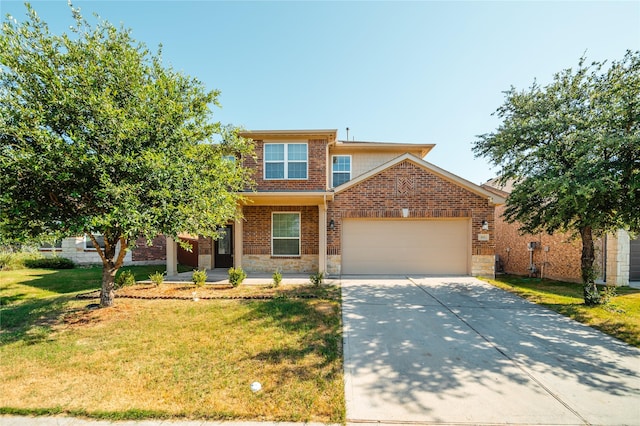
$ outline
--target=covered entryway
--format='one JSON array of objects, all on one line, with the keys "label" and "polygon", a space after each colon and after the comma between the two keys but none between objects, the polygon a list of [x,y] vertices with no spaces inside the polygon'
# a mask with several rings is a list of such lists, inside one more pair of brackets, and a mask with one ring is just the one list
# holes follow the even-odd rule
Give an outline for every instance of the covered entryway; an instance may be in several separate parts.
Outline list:
[{"label": "covered entryway", "polygon": [[640,281],[640,238],[630,241],[630,272],[629,281]]},{"label": "covered entryway", "polygon": [[470,229],[470,221],[466,219],[436,220],[430,219],[415,220],[406,219],[345,219],[343,223],[342,246],[342,274],[444,274],[467,275],[470,269],[471,242]]},{"label": "covered entryway", "polygon": [[214,243],[214,264],[216,268],[229,268],[234,266],[233,253],[233,225],[228,225],[220,232],[221,236]]}]

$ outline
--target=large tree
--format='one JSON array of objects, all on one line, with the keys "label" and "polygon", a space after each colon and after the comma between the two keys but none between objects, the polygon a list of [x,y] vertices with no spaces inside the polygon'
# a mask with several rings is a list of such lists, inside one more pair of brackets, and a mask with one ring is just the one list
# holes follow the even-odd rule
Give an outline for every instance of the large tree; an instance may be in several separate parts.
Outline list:
[{"label": "large tree", "polygon": [[555,75],[552,82],[543,87],[535,83],[527,90],[516,90],[513,86],[506,93],[504,104],[496,112],[502,123],[495,132],[479,136],[474,145],[474,154],[488,158],[498,168],[502,182],[515,181],[514,189],[506,201],[505,217],[508,222],[520,222],[522,233],[569,231],[582,240],[581,266],[585,304],[592,305],[601,303],[601,297],[595,284],[593,236],[621,228],[636,232],[640,231],[640,52],[628,52],[620,61],[587,63],[583,57],[576,70],[568,69]]},{"label": "large tree", "polygon": [[[130,30],[99,20],[93,26],[70,5],[74,23],[69,34],[55,35],[27,3],[27,18],[21,24],[9,16],[3,23],[0,38],[0,230],[3,240],[25,241],[53,235],[60,237],[85,234],[90,236],[103,264],[101,306],[113,305],[114,279],[126,253],[140,236],[150,239],[159,234],[176,237],[181,232],[215,237],[220,226],[237,217],[238,192],[250,185],[249,172],[232,158],[253,153],[251,142],[240,137],[235,128],[212,121],[210,106],[217,105],[218,92],[207,90],[201,82],[163,65],[160,50],[154,54],[131,37]],[[96,233],[104,236],[104,250],[95,240]]]}]

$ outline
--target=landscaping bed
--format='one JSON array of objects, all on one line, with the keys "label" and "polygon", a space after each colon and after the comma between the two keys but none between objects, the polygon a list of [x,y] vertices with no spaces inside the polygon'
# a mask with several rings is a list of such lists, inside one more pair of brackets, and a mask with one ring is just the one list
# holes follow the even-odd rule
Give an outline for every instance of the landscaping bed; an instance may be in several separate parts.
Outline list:
[{"label": "landscaping bed", "polygon": [[[206,284],[200,287],[184,282],[166,282],[158,286],[148,283],[141,283],[131,286],[126,286],[115,291],[116,298],[145,299],[208,300],[224,299],[231,300],[237,299],[246,300],[252,300],[271,299],[279,297],[302,299],[329,298],[334,299],[339,296],[337,287],[329,287],[323,286],[315,287],[311,285],[281,285],[277,287],[270,285],[242,285],[235,287],[225,284]],[[82,293],[76,297],[83,299],[96,299],[101,295],[99,290]]]}]

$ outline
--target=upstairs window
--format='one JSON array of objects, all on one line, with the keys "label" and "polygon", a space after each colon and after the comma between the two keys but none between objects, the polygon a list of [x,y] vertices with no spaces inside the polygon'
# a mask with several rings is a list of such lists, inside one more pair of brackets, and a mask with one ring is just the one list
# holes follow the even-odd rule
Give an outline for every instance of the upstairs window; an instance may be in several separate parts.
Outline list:
[{"label": "upstairs window", "polygon": [[300,213],[296,212],[278,213],[272,213],[272,256],[300,256]]},{"label": "upstairs window", "polygon": [[336,187],[350,180],[351,178],[351,155],[334,155],[332,158],[332,186]]},{"label": "upstairs window", "polygon": [[269,180],[281,179],[302,180],[307,179],[308,161],[308,151],[307,144],[303,143],[291,143],[287,144],[283,143],[276,144],[270,143],[264,145],[264,179]]}]

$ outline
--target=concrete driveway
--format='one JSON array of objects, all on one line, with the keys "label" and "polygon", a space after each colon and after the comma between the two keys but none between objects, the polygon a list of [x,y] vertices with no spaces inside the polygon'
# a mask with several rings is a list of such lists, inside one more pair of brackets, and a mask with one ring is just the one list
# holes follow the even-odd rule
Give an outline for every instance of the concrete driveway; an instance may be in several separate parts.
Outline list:
[{"label": "concrete driveway", "polygon": [[397,277],[342,277],[345,351],[345,384],[348,423],[498,424],[575,425],[581,424],[640,425],[640,351],[594,330],[470,277],[407,278]]}]

